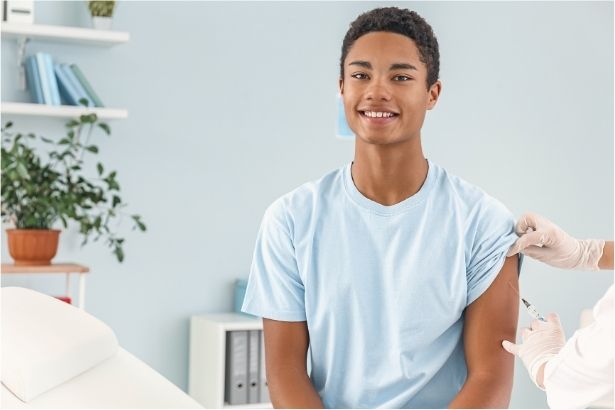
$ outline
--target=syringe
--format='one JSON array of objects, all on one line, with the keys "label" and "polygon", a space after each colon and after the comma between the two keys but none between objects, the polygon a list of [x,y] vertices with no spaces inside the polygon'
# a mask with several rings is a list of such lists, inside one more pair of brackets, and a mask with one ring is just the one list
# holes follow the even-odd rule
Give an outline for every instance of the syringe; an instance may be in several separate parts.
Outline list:
[{"label": "syringe", "polygon": [[508,282],[509,286],[513,289],[523,303],[526,308],[526,310],[531,317],[538,320],[545,321],[544,317],[540,314],[534,306],[523,298],[521,298],[518,291],[514,288],[510,282]]},{"label": "syringe", "polygon": [[521,299],[525,306],[528,313],[535,319],[543,321],[546,321],[543,316],[539,314],[539,313],[534,306],[523,298],[521,298]]}]

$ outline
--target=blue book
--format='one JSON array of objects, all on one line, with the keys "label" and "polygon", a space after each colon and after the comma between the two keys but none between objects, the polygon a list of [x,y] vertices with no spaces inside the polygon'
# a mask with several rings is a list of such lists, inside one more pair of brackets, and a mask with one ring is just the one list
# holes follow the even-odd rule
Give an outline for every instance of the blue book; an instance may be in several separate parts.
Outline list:
[{"label": "blue book", "polygon": [[78,101],[80,97],[78,93],[74,88],[62,69],[61,64],[54,64],[54,69],[59,89],[59,92],[63,101],[68,105],[79,105]]},{"label": "blue book", "polygon": [[35,56],[29,55],[26,60],[26,67],[27,85],[33,102],[39,104],[43,104],[44,102],[41,85],[40,78],[37,67]]},{"label": "blue book", "polygon": [[[95,107],[95,105],[75,75],[68,64],[60,64],[61,69],[74,89],[77,93],[79,95],[79,99],[86,99],[88,103],[87,106],[90,107]],[[81,105],[79,102],[77,105]]]},{"label": "blue book", "polygon": [[82,86],[85,90],[90,98],[94,103],[96,107],[104,107],[102,102],[94,90],[91,85],[87,80],[82,72],[76,64],[71,64],[70,67],[73,73],[77,78]]},{"label": "blue book", "polygon": [[41,87],[43,96],[43,103],[51,105],[52,101],[51,93],[50,82],[48,75],[46,72],[46,65],[44,59],[43,53],[36,53],[35,55],[39,77],[41,83]]},{"label": "blue book", "polygon": [[49,83],[52,105],[61,105],[60,96],[57,81],[54,72],[52,55],[45,53],[43,53],[43,58],[45,65],[45,69],[49,79]]}]

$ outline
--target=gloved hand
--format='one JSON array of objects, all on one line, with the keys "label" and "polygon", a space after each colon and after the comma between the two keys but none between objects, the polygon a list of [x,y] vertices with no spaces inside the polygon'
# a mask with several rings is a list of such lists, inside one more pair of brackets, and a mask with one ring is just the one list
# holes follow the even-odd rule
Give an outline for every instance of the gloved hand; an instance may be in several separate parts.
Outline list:
[{"label": "gloved hand", "polygon": [[516,232],[520,237],[510,249],[507,256],[511,256],[521,252],[526,255],[555,267],[566,269],[593,270],[599,270],[598,263],[602,255],[604,247],[604,240],[578,240],[572,237],[552,222],[536,214],[526,213],[517,221]]},{"label": "gloved hand", "polygon": [[563,329],[558,316],[553,313],[547,316],[546,321],[536,320],[532,321],[531,328],[525,328],[521,331],[523,344],[515,344],[505,340],[502,343],[503,348],[510,353],[519,356],[529,373],[532,380],[539,388],[545,389],[537,379],[537,375],[541,366],[545,364],[561,350],[566,341]]}]

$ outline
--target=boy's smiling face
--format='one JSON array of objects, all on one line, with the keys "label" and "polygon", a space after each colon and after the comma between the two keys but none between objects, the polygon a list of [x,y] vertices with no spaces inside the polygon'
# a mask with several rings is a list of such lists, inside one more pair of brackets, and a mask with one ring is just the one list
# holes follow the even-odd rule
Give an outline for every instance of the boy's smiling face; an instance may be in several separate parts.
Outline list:
[{"label": "boy's smiling face", "polygon": [[419,51],[413,40],[403,35],[389,32],[372,32],[359,37],[351,47],[344,62],[344,77],[340,81],[340,88],[343,98],[347,121],[357,138],[367,143],[381,145],[398,143],[419,137],[426,111],[434,107],[440,92],[441,86],[439,81],[427,88],[427,67],[420,59]]}]

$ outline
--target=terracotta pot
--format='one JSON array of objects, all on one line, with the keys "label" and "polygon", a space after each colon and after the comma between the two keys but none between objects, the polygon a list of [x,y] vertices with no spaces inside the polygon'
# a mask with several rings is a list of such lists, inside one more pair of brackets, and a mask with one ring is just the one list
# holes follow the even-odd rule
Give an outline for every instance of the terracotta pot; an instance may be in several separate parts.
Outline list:
[{"label": "terracotta pot", "polygon": [[60,230],[30,229],[7,229],[9,252],[16,265],[49,265],[57,252]]}]

